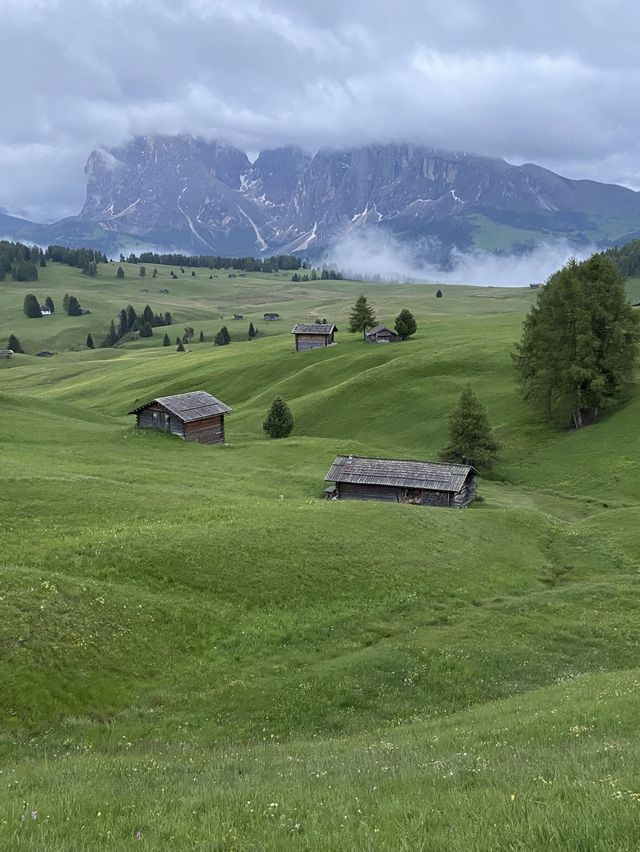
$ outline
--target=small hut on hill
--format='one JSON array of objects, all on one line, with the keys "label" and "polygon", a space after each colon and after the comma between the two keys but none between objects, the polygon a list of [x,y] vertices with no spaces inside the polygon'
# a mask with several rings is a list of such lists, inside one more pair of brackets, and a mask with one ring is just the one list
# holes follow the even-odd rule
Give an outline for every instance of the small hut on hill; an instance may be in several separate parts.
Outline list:
[{"label": "small hut on hill", "polygon": [[308,324],[298,323],[293,328],[291,333],[295,335],[295,351],[299,352],[317,348],[322,348],[334,343],[334,333],[338,331],[337,327],[333,324],[327,323],[312,323]]},{"label": "small hut on hill", "polygon": [[368,343],[385,343],[396,342],[400,340],[400,336],[394,330],[383,324],[380,324],[366,331],[365,338]]},{"label": "small hut on hill", "polygon": [[275,312],[268,312],[264,313],[263,317],[265,321],[277,321],[281,318],[280,317],[279,313]]},{"label": "small hut on hill", "polygon": [[340,499],[378,500],[421,505],[464,508],[475,499],[477,471],[471,466],[407,460],[383,459],[348,456],[337,456],[325,477],[325,481],[332,481],[336,485],[325,490],[328,497]]},{"label": "small hut on hill", "polygon": [[203,390],[171,396],[156,398],[130,411],[130,415],[136,414],[138,428],[153,428],[170,432],[188,441],[193,441],[205,444],[223,444],[225,439],[224,426],[224,415],[233,409]]}]

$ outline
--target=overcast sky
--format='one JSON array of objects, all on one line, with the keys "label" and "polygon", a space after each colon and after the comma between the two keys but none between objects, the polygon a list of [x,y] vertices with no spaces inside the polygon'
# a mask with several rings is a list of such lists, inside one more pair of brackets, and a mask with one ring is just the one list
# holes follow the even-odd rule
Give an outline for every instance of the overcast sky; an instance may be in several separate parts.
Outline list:
[{"label": "overcast sky", "polygon": [[294,142],[309,149],[377,141],[407,141],[504,157],[514,163],[533,161],[572,177],[586,177],[640,188],[640,112],[637,107],[640,77],[640,5],[632,0],[422,0],[0,0],[2,27],[0,122],[0,207],[13,214],[42,221],[76,213],[84,201],[84,162],[94,146],[116,144],[134,134],[189,132],[234,143],[250,151]]}]

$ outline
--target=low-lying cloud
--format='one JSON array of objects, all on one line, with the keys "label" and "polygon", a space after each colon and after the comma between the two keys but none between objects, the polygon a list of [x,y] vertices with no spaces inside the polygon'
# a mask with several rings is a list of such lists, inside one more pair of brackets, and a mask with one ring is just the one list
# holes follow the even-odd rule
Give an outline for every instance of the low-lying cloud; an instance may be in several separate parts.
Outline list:
[{"label": "low-lying cloud", "polygon": [[420,282],[490,286],[523,286],[544,281],[573,256],[582,259],[596,251],[595,247],[587,247],[577,250],[564,241],[541,243],[528,252],[521,254],[498,254],[477,250],[467,253],[453,252],[450,258],[450,269],[445,271],[436,264],[424,261],[420,256],[421,246],[401,242],[388,232],[370,229],[339,238],[325,254],[324,263],[340,270],[348,277],[399,282]]}]

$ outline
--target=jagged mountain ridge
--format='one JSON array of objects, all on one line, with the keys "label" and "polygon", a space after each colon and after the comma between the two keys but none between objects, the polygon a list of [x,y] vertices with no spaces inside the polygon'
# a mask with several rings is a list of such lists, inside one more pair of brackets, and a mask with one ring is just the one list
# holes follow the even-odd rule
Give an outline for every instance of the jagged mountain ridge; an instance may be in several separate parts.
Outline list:
[{"label": "jagged mountain ridge", "polygon": [[84,239],[86,244],[107,249],[128,242],[206,254],[247,255],[298,252],[317,256],[343,235],[383,229],[414,245],[426,260],[446,261],[452,249],[522,250],[539,240],[562,237],[577,245],[609,246],[640,235],[640,194],[624,187],[588,181],[570,180],[533,164],[514,166],[501,159],[405,144],[368,145],[340,150],[323,149],[312,156],[293,146],[263,151],[252,163],[245,152],[224,143],[184,135],[136,137],[120,147],[94,149],[86,163],[87,199],[80,214],[50,227],[62,243]]}]

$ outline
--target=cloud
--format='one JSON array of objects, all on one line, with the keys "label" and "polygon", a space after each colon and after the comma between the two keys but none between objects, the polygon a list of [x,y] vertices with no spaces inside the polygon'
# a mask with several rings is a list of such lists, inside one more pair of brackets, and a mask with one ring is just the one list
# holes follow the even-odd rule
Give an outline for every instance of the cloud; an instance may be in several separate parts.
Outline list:
[{"label": "cloud", "polygon": [[573,177],[588,177],[640,187],[640,115],[632,108],[640,80],[637,45],[640,32],[640,9],[630,0],[541,0],[536,4],[498,0],[453,0],[445,6],[416,0],[395,0],[392,13],[386,0],[189,0],[4,0],[0,73],[8,81],[0,107],[0,205],[40,218],[77,212],[83,197],[82,167],[93,147],[117,144],[133,134],[188,132],[225,140],[250,150],[292,143],[309,149],[381,141],[407,141],[497,156],[517,163],[533,161]]},{"label": "cloud", "polygon": [[563,241],[539,244],[530,252],[520,255],[497,255],[477,250],[471,253],[452,255],[452,269],[445,273],[435,264],[425,263],[420,257],[420,247],[413,244],[402,243],[387,232],[377,228],[349,234],[335,242],[323,257],[323,262],[340,270],[348,277],[406,282],[422,282],[520,287],[545,280],[573,256],[583,259],[591,255],[595,249],[587,246],[578,252]]}]

